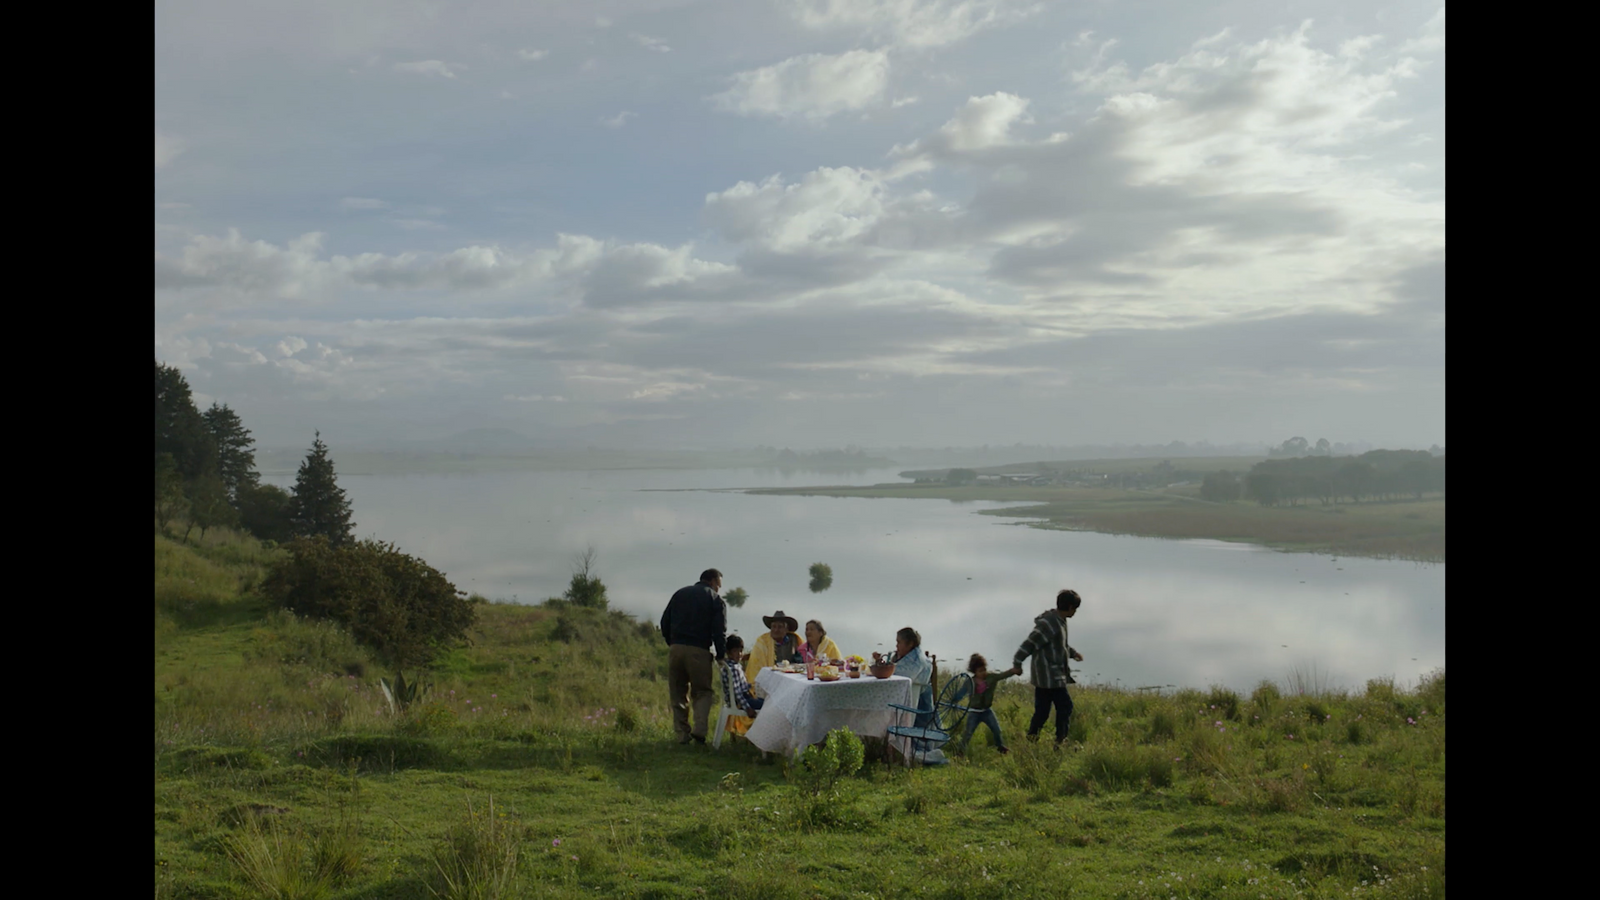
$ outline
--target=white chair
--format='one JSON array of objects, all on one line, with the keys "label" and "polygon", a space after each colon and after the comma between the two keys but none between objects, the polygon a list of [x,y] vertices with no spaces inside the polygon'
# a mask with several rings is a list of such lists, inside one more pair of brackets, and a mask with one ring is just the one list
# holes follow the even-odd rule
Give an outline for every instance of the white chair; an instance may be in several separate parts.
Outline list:
[{"label": "white chair", "polygon": [[725,733],[729,719],[735,717],[749,719],[742,709],[736,705],[726,664],[719,661],[714,663],[719,669],[719,676],[721,707],[712,738],[713,749],[719,749]]}]

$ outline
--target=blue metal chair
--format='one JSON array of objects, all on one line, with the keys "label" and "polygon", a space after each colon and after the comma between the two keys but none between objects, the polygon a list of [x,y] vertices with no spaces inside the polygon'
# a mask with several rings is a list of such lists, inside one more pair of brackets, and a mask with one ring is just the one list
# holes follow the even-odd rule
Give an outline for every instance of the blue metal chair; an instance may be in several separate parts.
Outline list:
[{"label": "blue metal chair", "polygon": [[908,764],[913,756],[926,764],[943,762],[942,755],[930,759],[930,755],[938,750],[952,738],[955,731],[964,723],[973,689],[971,675],[963,672],[951,678],[929,708],[911,707],[898,704],[889,704],[891,708],[914,714],[913,724],[908,726],[891,726],[888,730],[889,735],[909,739],[912,751]]}]

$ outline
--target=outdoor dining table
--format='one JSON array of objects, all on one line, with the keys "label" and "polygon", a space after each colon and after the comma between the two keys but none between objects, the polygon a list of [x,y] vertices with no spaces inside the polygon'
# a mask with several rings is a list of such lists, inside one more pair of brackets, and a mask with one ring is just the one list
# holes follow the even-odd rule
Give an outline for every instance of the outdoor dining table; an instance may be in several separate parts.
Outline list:
[{"label": "outdoor dining table", "polygon": [[769,667],[761,670],[754,684],[765,693],[766,701],[745,736],[760,750],[772,752],[798,752],[811,745],[823,741],[830,730],[845,727],[861,737],[884,738],[890,726],[910,724],[911,714],[889,708],[889,703],[911,705],[911,681],[903,675],[880,679],[864,675],[858,678],[842,677],[834,681],[808,680],[803,672],[787,674]]}]

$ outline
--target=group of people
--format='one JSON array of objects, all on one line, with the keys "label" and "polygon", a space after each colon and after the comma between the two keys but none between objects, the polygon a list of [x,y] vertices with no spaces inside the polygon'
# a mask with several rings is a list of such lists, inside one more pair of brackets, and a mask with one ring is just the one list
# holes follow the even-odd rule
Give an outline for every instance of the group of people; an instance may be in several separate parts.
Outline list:
[{"label": "group of people", "polygon": [[[670,705],[678,744],[705,743],[712,708],[718,693],[715,678],[726,676],[735,704],[753,719],[765,702],[750,686],[762,668],[784,662],[805,663],[845,658],[820,621],[810,619],[802,630],[798,621],[780,610],[761,619],[769,630],[757,637],[747,656],[741,636],[727,633],[725,604],[720,596],[722,572],[707,568],[697,583],[680,589],[671,598],[660,620],[660,631],[669,648],[668,682]],[[1008,753],[998,719],[992,707],[998,685],[1006,678],[1021,675],[1023,662],[1031,657],[1035,707],[1027,738],[1035,740],[1054,710],[1057,746],[1065,742],[1074,705],[1066,686],[1074,683],[1068,662],[1085,658],[1067,643],[1067,620],[1075,615],[1082,601],[1075,590],[1061,590],[1053,607],[1036,617],[1031,632],[1015,652],[1011,668],[991,673],[983,655],[973,654],[966,665],[974,680],[965,731],[957,746],[963,749],[981,723],[989,728],[998,751]],[[908,626],[897,631],[895,652],[887,658],[895,664],[894,674],[910,678],[917,708],[932,711],[932,663],[921,649],[921,635]]]}]

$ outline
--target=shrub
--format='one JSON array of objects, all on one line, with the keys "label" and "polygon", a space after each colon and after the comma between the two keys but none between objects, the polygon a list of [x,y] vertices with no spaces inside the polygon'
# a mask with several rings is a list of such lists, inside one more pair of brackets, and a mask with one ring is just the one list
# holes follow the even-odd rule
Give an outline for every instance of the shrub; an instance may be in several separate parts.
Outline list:
[{"label": "shrub", "polygon": [[790,769],[791,777],[804,792],[813,797],[829,795],[834,792],[839,781],[852,775],[861,768],[864,761],[864,748],[860,738],[847,728],[838,728],[829,732],[823,744],[806,748],[797,765]]},{"label": "shrub", "polygon": [[1158,710],[1152,717],[1148,738],[1150,741],[1169,740],[1175,736],[1175,719],[1168,710]]},{"label": "shrub", "polygon": [[470,602],[443,575],[420,560],[398,551],[394,545],[368,540],[336,545],[323,537],[296,540],[290,547],[290,556],[274,565],[262,588],[277,604],[300,615],[332,620],[344,626],[357,639],[397,666],[419,666],[430,662],[443,648],[463,639],[478,615]]},{"label": "shrub", "polygon": [[1147,783],[1157,787],[1170,786],[1173,781],[1172,760],[1165,750],[1131,745],[1101,746],[1090,749],[1084,756],[1083,774],[1110,789],[1138,788]]},{"label": "shrub", "polygon": [[1266,680],[1262,680],[1253,691],[1251,697],[1252,702],[1264,713],[1270,711],[1281,697],[1281,693],[1275,684]]},{"label": "shrub", "polygon": [[810,592],[815,593],[827,590],[831,586],[833,578],[831,567],[826,564],[819,562],[812,564],[809,568],[810,579],[808,584]]},{"label": "shrub", "polygon": [[429,889],[434,896],[451,900],[485,900],[513,896],[521,850],[521,842],[515,826],[497,816],[491,795],[486,811],[476,810],[468,803],[466,818],[451,829],[435,849],[433,858],[436,876]]},{"label": "shrub", "polygon": [[1240,699],[1236,692],[1220,687],[1212,687],[1207,698],[1208,706],[1214,708],[1221,719],[1238,720]]},{"label": "shrub", "polygon": [[335,886],[347,880],[359,871],[363,861],[360,832],[354,821],[348,819],[312,839],[297,827],[283,825],[270,818],[264,826],[255,816],[245,818],[243,830],[225,840],[224,846],[229,858],[254,889],[261,895],[284,900],[312,900],[329,896]]}]

